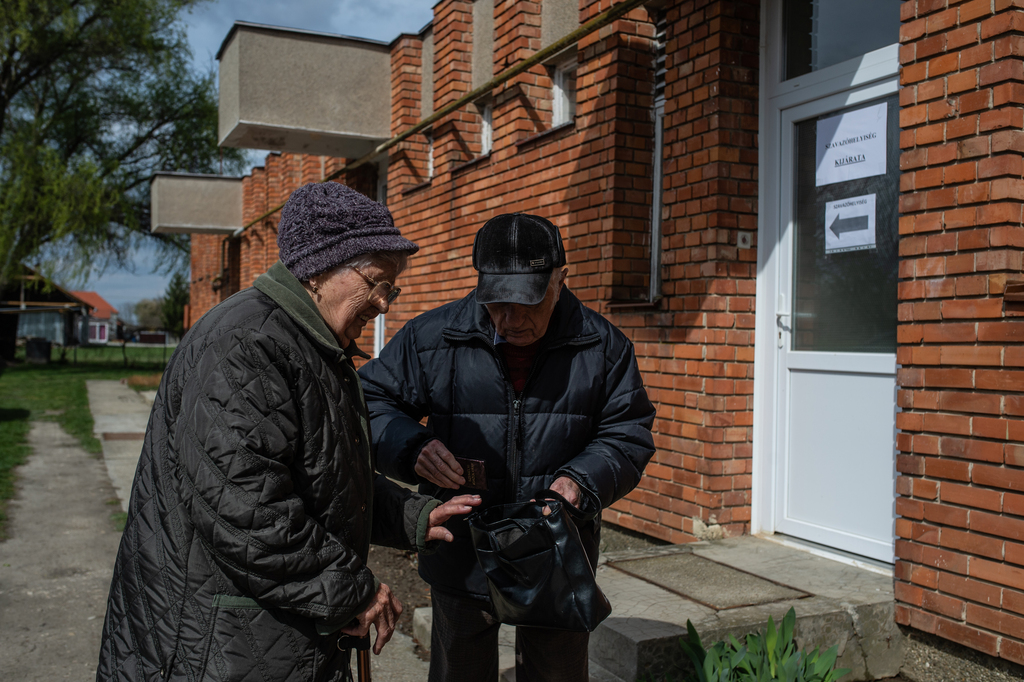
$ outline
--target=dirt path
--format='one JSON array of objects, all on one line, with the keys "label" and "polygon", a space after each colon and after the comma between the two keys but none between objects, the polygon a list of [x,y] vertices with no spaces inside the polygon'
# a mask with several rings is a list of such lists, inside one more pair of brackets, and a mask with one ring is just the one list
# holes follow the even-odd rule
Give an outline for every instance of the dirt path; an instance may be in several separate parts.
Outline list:
[{"label": "dirt path", "polygon": [[120,533],[115,531],[110,514],[120,508],[106,503],[115,495],[102,460],[89,455],[54,422],[33,422],[28,441],[33,453],[19,471],[18,493],[10,505],[9,539],[0,544],[0,680],[15,682],[69,680],[94,681],[102,621]]}]

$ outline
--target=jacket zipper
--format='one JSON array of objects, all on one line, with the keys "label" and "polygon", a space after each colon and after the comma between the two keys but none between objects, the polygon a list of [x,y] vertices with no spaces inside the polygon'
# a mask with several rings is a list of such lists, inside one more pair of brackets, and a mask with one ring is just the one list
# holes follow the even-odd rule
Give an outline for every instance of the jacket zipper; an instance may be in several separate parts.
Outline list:
[{"label": "jacket zipper", "polygon": [[495,347],[493,343],[478,334],[470,333],[458,333],[451,330],[446,330],[441,334],[450,341],[459,340],[467,340],[474,337],[484,340],[484,344],[498,361],[503,372],[508,392],[512,399],[511,440],[511,452],[509,472],[505,488],[505,502],[510,503],[515,502],[521,469],[520,444],[520,422],[523,399],[539,364],[552,351],[565,346],[584,346],[593,343],[595,339],[591,337],[582,339],[574,338],[564,340],[541,350],[535,359],[522,392],[517,395],[512,384],[509,370],[503,355]]},{"label": "jacket zipper", "polygon": [[518,397],[513,400],[513,415],[511,429],[512,453],[509,478],[506,488],[506,493],[507,503],[511,503],[515,501],[518,484],[519,473],[521,468],[520,461],[519,425],[520,415],[520,410],[522,402]]},{"label": "jacket zipper", "polygon": [[522,392],[515,394],[507,364],[502,357],[502,364],[506,374],[506,381],[514,396],[513,403],[512,436],[513,448],[509,483],[506,487],[508,503],[516,502],[517,497],[519,480],[521,472],[521,417],[521,408],[528,388],[537,368],[550,352],[565,344],[559,344],[539,351],[532,364]]}]

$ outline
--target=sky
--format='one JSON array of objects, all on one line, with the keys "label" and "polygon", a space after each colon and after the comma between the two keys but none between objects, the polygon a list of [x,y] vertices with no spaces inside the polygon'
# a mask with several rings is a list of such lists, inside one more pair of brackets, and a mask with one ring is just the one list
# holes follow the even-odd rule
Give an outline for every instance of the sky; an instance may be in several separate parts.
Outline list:
[{"label": "sky", "polygon": [[[241,21],[367,38],[389,42],[400,34],[418,32],[432,19],[433,0],[211,0],[183,16],[195,67],[203,72],[216,67],[215,56],[233,23]],[[170,275],[151,274],[154,268],[154,253],[147,251],[136,253],[134,273],[112,267],[73,289],[95,291],[116,308],[164,295]],[[252,152],[249,159],[255,164],[261,165],[266,152]]]}]

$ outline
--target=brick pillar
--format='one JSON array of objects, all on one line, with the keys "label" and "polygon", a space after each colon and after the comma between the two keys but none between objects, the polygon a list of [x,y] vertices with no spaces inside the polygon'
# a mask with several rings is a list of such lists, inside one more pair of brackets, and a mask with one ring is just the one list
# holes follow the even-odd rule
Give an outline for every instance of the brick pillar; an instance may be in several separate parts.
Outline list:
[{"label": "brick pillar", "polygon": [[[432,76],[432,65],[423,65],[422,60],[422,42],[418,36],[403,35],[393,45],[391,55],[391,134],[396,135],[410,128],[420,120],[423,78]],[[426,180],[427,150],[424,135],[416,135],[403,141],[389,151],[388,184],[390,193],[394,196],[400,196],[403,191]]]},{"label": "brick pillar", "polygon": [[[249,177],[243,178],[243,224],[247,224],[270,209],[271,202],[268,192],[268,179],[271,157],[267,157],[264,167],[254,167]],[[261,271],[262,261],[257,254],[257,247],[265,242],[265,233],[272,232],[268,226],[271,218],[249,227],[240,238],[239,278],[242,288],[251,285]]]},{"label": "brick pillar", "polygon": [[[519,75],[494,91],[493,121],[495,130],[501,129],[504,134],[503,145],[510,154],[515,153],[513,144],[548,128],[551,122],[551,82],[544,67],[538,65]],[[507,0],[496,5],[494,23],[494,53],[495,75],[533,55],[541,48],[541,0]],[[495,138],[495,151],[498,151],[499,139]]]},{"label": "brick pillar", "polygon": [[[587,264],[577,272],[591,288],[583,300],[618,303],[646,300],[649,289],[651,216],[654,130],[652,116],[654,100],[654,28],[645,9],[636,9],[604,30],[584,38],[579,44],[577,80],[577,126],[585,135],[582,153],[589,156],[588,181],[579,187],[581,220],[569,227],[570,235],[587,244],[583,259]],[[580,19],[582,24],[609,8],[610,2],[585,2]],[[545,74],[543,92],[550,93],[550,81]]]},{"label": "brick pillar", "polygon": [[[435,92],[435,111],[457,100],[471,90],[472,50],[472,3],[467,0],[443,0],[434,7]],[[435,123],[433,127],[434,150],[433,157],[435,177],[448,172],[455,166],[470,159],[467,141],[473,136],[467,129],[467,122],[471,121],[466,110],[462,109]]]},{"label": "brick pillar", "polygon": [[896,596],[898,622],[1022,664],[1024,660],[1024,373],[1024,323],[1002,297],[1007,281],[1022,281],[1024,174],[1024,36],[1024,4],[1016,0],[974,1],[918,0],[903,3],[901,35],[901,148],[899,362],[898,468]]},{"label": "brick pillar", "polygon": [[218,290],[213,289],[215,280],[221,273],[221,245],[225,238],[219,235],[203,234],[193,234],[191,238],[190,259],[190,321],[193,325],[206,312],[222,300]]},{"label": "brick pillar", "polygon": [[669,5],[668,15],[663,216],[664,309],[654,312],[635,312],[623,324],[641,328],[631,333],[650,392],[659,409],[655,427],[657,453],[638,490],[613,508],[623,513],[611,521],[677,542],[718,532],[735,536],[749,531],[750,509],[756,249],[737,249],[737,231],[756,231],[759,25],[759,3],[755,0],[697,0]]}]

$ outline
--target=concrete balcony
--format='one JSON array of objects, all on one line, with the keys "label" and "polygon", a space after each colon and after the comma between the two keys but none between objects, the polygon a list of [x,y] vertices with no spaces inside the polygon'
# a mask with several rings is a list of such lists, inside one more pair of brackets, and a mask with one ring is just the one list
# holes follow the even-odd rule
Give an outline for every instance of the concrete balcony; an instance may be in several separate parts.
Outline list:
[{"label": "concrete balcony", "polygon": [[187,233],[230,234],[242,227],[243,201],[242,178],[214,175],[162,172],[154,175],[151,184],[151,231],[155,233]]},{"label": "concrete balcony", "polygon": [[341,36],[236,22],[225,39],[217,55],[219,63],[219,143],[224,146],[332,156],[351,159],[361,157],[390,137],[390,47],[382,42]]}]

